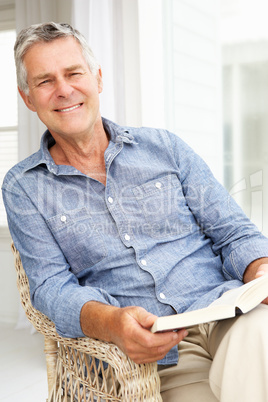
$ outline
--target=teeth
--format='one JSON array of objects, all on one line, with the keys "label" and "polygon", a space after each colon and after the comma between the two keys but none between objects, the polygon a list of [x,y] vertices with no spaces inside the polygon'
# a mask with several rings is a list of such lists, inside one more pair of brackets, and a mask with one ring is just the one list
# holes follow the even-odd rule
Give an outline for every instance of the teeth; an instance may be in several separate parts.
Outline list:
[{"label": "teeth", "polygon": [[59,112],[66,112],[71,111],[81,106],[81,104],[79,104],[77,105],[69,108],[63,109],[58,109]]}]

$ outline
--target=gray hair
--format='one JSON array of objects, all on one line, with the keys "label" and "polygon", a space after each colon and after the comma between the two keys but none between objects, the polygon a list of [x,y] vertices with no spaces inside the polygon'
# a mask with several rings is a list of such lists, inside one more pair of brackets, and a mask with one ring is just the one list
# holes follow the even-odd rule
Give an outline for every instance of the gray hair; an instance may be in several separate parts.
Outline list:
[{"label": "gray hair", "polygon": [[85,38],[82,34],[67,23],[60,23],[50,22],[48,23],[36,24],[22,30],[17,37],[14,47],[14,52],[17,76],[18,87],[26,94],[30,93],[27,80],[27,72],[24,63],[24,57],[27,51],[35,44],[39,42],[49,42],[61,38],[73,37],[80,44],[83,56],[93,75],[96,75],[99,69],[99,65],[92,51],[88,45]]}]

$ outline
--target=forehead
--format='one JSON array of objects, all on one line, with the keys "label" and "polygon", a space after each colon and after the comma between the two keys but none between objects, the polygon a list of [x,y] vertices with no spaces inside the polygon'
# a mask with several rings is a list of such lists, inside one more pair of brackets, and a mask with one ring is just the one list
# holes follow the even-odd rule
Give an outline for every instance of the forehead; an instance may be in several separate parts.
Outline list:
[{"label": "forehead", "polygon": [[31,74],[35,74],[41,71],[48,71],[52,70],[56,68],[68,68],[68,65],[81,64],[86,66],[86,62],[84,58],[80,44],[72,37],[62,38],[56,39],[50,42],[40,42],[36,43],[29,48],[24,57],[24,62],[27,72]]}]

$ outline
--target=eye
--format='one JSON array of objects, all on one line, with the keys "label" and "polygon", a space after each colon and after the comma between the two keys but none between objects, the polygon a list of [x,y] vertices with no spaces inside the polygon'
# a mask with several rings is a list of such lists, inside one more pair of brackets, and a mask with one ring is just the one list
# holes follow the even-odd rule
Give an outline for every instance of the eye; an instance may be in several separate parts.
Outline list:
[{"label": "eye", "polygon": [[47,79],[48,80],[41,81],[38,85],[38,86],[42,86],[51,82],[51,80]]},{"label": "eye", "polygon": [[72,77],[78,77],[82,75],[82,73],[80,72],[73,72],[69,75]]}]

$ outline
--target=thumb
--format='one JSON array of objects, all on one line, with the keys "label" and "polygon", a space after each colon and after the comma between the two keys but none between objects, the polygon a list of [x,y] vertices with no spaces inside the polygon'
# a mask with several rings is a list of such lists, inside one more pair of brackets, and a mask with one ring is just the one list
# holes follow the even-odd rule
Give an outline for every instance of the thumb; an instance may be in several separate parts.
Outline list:
[{"label": "thumb", "polygon": [[258,278],[266,274],[266,272],[262,270],[258,271],[257,270],[255,277]]},{"label": "thumb", "polygon": [[260,277],[266,274],[268,274],[268,264],[262,264],[261,266],[260,264],[260,268],[259,266],[255,275],[255,279],[256,278]]},{"label": "thumb", "polygon": [[158,317],[151,313],[150,313],[145,310],[141,311],[139,318],[140,323],[144,328],[149,329],[151,328],[157,318]]}]

